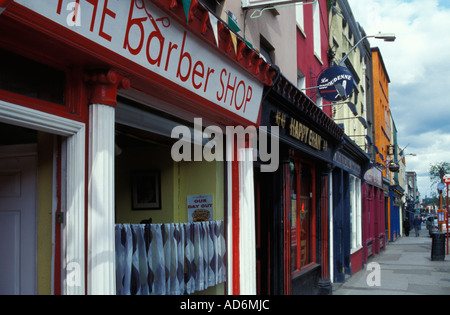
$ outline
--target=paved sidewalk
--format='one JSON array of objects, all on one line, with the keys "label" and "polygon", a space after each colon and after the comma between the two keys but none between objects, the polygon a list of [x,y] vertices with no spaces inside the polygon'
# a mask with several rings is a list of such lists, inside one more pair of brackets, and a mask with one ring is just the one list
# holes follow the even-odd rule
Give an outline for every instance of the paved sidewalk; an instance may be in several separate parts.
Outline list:
[{"label": "paved sidewalk", "polygon": [[[414,231],[407,237],[403,236],[395,241],[386,245],[386,249],[376,256],[370,259],[363,269],[351,277],[343,284],[337,283],[333,284],[333,295],[450,295],[450,256],[446,255],[444,261],[431,261],[431,255],[432,239],[429,235],[427,229],[421,229],[419,238],[414,236]],[[378,278],[374,277],[376,274],[374,269],[367,270],[371,263],[377,263],[380,271]],[[379,286],[375,282],[379,279]],[[445,245],[445,253],[447,253],[446,244]]]}]

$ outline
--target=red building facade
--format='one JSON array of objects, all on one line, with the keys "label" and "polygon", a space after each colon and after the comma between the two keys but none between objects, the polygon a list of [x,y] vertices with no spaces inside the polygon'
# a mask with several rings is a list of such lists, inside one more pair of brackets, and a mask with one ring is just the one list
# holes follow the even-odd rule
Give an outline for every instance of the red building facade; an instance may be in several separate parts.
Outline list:
[{"label": "red building facade", "polygon": [[[320,0],[310,4],[297,6],[297,57],[298,79],[298,85],[300,89],[304,89],[305,94],[313,100],[318,106],[330,104],[329,102],[317,95],[317,88],[312,88],[318,86],[318,78],[323,70],[329,67],[327,52],[328,53],[329,30],[327,4],[327,0]],[[326,106],[322,108],[331,118],[331,106]]]}]

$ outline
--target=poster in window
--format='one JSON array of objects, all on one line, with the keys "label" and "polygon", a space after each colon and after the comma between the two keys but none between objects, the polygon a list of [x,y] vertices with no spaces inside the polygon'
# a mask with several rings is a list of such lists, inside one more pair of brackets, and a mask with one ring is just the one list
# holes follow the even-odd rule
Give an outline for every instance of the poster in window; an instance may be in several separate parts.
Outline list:
[{"label": "poster in window", "polygon": [[188,218],[188,222],[196,222],[209,221],[213,220],[213,195],[192,195],[187,197],[187,204]]}]

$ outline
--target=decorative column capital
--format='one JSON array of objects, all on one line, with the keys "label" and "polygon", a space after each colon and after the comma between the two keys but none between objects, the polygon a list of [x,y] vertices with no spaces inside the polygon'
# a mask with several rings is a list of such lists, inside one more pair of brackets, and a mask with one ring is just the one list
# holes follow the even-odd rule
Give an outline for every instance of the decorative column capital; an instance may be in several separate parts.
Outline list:
[{"label": "decorative column capital", "polygon": [[130,80],[118,74],[114,70],[110,70],[106,72],[95,72],[85,75],[85,81],[91,86],[90,93],[90,104],[98,104],[109,105],[114,107],[117,106],[117,89],[126,89],[130,88]]},{"label": "decorative column capital", "polygon": [[13,2],[13,0],[0,0],[0,14],[4,13],[3,12],[7,7],[7,6]]}]

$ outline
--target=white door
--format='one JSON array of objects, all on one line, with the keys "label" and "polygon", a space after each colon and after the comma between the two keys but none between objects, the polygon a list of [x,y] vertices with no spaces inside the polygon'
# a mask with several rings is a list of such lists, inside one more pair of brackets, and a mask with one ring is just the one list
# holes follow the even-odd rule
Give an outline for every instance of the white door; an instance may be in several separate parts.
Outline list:
[{"label": "white door", "polygon": [[37,267],[36,256],[37,246],[36,201],[37,179],[37,161],[35,145],[21,145],[17,146],[8,146],[0,147],[0,294],[36,294],[37,289],[36,280]]}]

